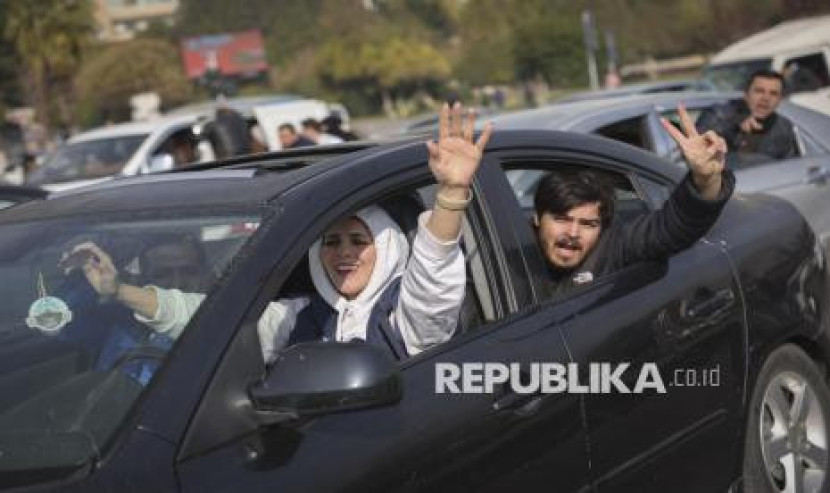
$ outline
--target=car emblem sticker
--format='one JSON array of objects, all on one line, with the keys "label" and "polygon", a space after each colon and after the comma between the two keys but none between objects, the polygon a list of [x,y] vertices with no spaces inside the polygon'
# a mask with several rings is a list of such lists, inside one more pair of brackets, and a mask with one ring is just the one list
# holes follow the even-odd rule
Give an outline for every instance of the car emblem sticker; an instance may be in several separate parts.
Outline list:
[{"label": "car emblem sticker", "polygon": [[33,302],[29,309],[28,316],[25,321],[27,326],[30,328],[39,330],[45,334],[50,335],[58,334],[62,328],[72,321],[73,316],[72,312],[66,302],[59,298],[48,295],[45,286],[42,273],[39,273],[38,288],[39,298]]}]

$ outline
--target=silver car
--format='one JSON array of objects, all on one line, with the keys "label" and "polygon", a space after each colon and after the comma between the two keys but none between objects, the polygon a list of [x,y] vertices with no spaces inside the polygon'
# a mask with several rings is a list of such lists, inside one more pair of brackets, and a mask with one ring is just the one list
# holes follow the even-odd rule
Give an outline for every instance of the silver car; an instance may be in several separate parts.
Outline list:
[{"label": "silver car", "polygon": [[[680,150],[661,125],[660,117],[678,122],[676,111],[678,104],[683,103],[694,119],[705,109],[743,97],[741,93],[693,92],[674,92],[564,103],[501,115],[492,119],[497,129],[553,129],[600,135],[653,152],[676,166],[684,166]],[[779,161],[736,165],[738,192],[765,192],[787,199],[801,211],[811,224],[828,252],[830,252],[830,147],[830,117],[784,101],[777,111],[794,123],[800,157]]]}]

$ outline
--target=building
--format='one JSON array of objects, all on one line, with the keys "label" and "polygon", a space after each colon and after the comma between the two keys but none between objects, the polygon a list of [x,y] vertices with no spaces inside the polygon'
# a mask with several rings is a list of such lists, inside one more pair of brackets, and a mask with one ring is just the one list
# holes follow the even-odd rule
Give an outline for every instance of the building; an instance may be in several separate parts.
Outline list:
[{"label": "building", "polygon": [[107,42],[118,41],[131,39],[135,34],[148,28],[153,22],[160,21],[172,25],[179,6],[179,0],[94,0],[94,16],[96,24],[96,34],[99,40]]}]

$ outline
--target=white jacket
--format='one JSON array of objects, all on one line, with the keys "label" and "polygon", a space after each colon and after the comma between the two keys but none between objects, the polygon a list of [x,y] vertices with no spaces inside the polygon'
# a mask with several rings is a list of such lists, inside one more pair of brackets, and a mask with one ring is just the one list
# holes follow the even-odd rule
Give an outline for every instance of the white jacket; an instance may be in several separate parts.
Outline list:
[{"label": "white jacket", "polygon": [[[457,241],[440,242],[424,226],[431,212],[424,212],[419,218],[418,232],[413,243],[413,254],[406,264],[408,246],[405,238],[393,221],[379,208],[373,206],[359,211],[356,215],[366,223],[375,238],[377,253],[374,271],[367,287],[355,300],[349,301],[339,296],[330,285],[324,287],[320,274],[318,250],[312,248],[309,257],[313,279],[320,295],[337,311],[337,340],[366,339],[366,322],[377,297],[396,276],[403,275],[397,308],[391,313],[390,322],[400,331],[409,354],[413,355],[448,340],[455,331],[464,295],[466,279],[464,258]],[[294,327],[298,313],[308,305],[309,297],[298,297],[270,302],[257,323],[264,361],[271,363],[277,352],[285,346]],[[204,299],[206,295],[150,286],[157,292],[158,309],[153,319],[135,316],[155,330],[176,339]]]}]

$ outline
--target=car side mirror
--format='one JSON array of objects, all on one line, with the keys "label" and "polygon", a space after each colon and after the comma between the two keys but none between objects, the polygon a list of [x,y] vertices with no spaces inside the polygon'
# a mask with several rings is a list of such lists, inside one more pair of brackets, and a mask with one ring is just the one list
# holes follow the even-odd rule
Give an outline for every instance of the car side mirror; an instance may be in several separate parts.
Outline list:
[{"label": "car side mirror", "polygon": [[402,395],[401,379],[396,363],[391,357],[365,342],[331,343],[318,342],[296,344],[280,352],[265,379],[249,388],[249,395],[254,409],[265,422],[277,422],[291,419],[392,404],[399,401]]},{"label": "car side mirror", "polygon": [[162,154],[154,155],[151,159],[147,171],[149,173],[154,173],[172,170],[175,166],[175,162],[173,156],[169,154],[164,153]]}]

